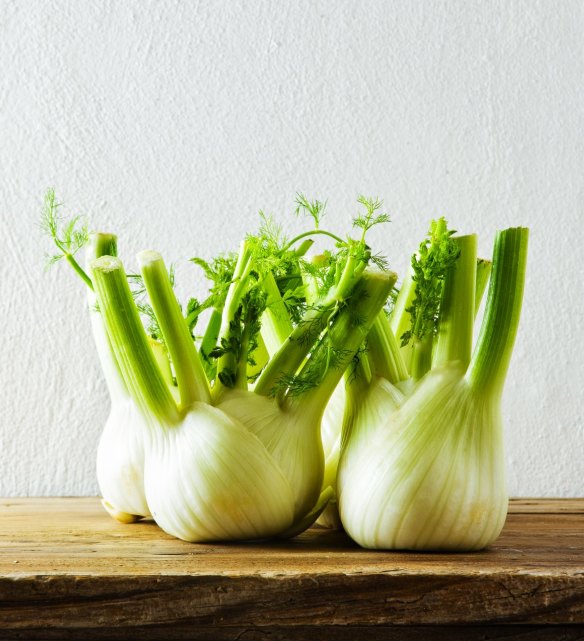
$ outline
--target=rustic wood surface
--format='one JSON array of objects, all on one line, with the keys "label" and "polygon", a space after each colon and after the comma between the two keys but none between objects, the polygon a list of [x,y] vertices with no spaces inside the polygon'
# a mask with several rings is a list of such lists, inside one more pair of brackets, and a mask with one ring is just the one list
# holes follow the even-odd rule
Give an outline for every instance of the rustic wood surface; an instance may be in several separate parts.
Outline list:
[{"label": "rustic wood surface", "polygon": [[343,534],[315,528],[290,541],[265,544],[187,544],[165,535],[150,521],[125,526],[112,520],[94,498],[0,499],[0,638],[29,639],[246,639],[404,639],[547,639],[584,640],[584,499],[547,500],[524,499],[512,501],[505,529],[499,540],[487,551],[469,554],[434,554],[373,552],[360,549]]}]

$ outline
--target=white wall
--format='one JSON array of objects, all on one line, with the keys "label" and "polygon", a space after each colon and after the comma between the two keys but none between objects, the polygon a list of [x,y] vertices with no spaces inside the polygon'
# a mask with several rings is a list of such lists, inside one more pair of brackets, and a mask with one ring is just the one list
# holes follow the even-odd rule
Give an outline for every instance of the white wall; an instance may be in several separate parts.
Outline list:
[{"label": "white wall", "polygon": [[532,230],[524,313],[504,401],[509,488],[512,496],[584,496],[583,322],[584,292],[582,271],[584,180],[584,3],[579,0],[473,1],[350,1],[238,2],[0,0],[0,465],[0,495],[95,494],[94,451],[109,405],[91,339],[81,283],[63,266],[43,274],[43,253],[49,247],[36,228],[44,189],[53,185],[71,213],[85,213],[96,227],[116,231],[129,266],[137,250],[153,246],[179,263],[179,293],[187,295],[197,274],[185,259],[235,247],[244,232],[254,227],[259,208],[290,218],[296,190],[329,200],[329,225],[346,230],[359,192],[383,197],[394,222],[374,239],[400,273],[432,216],[445,215],[460,232],[479,232],[481,253],[489,254],[495,229],[527,224]]}]

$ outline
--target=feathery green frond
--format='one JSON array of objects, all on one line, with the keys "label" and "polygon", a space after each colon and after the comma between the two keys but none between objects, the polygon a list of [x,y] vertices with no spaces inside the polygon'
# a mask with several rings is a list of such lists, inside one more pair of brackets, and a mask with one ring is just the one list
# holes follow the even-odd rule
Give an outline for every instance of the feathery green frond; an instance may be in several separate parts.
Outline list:
[{"label": "feathery green frond", "polygon": [[353,220],[353,226],[363,229],[363,235],[374,226],[385,223],[390,222],[390,216],[386,213],[377,213],[383,205],[383,201],[375,198],[367,197],[360,195],[357,200],[359,204],[363,205],[365,208],[365,213],[359,213]]},{"label": "feathery green frond", "polygon": [[315,229],[318,229],[322,218],[325,214],[326,205],[326,201],[313,200],[313,201],[308,200],[304,194],[298,193],[297,192],[295,201],[297,206],[295,211],[296,215],[304,214],[310,216],[314,221]]},{"label": "feathery green frond", "polygon": [[61,216],[59,210],[62,204],[57,202],[53,188],[47,190],[45,195],[40,224],[42,231],[50,237],[59,251],[58,253],[47,255],[46,267],[49,267],[64,258],[88,286],[92,288],[91,279],[81,267],[75,258],[78,251],[89,242],[89,232],[85,220],[80,216],[73,217],[68,220]]}]

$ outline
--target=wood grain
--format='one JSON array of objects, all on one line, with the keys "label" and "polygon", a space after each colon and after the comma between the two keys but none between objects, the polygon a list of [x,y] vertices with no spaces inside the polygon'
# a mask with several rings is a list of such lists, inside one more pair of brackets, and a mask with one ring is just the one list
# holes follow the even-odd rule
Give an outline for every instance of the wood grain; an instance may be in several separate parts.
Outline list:
[{"label": "wood grain", "polygon": [[459,626],[439,638],[584,639],[584,500],[512,500],[506,526],[498,542],[486,551],[469,554],[431,554],[374,552],[360,549],[342,533],[313,529],[291,541],[263,544],[187,544],[165,535],[151,522],[123,525],[111,520],[94,498],[46,499],[7,499],[0,501],[0,638],[39,639],[73,638],[96,639],[126,638],[147,639],[304,639],[317,638],[428,639],[443,626]]}]

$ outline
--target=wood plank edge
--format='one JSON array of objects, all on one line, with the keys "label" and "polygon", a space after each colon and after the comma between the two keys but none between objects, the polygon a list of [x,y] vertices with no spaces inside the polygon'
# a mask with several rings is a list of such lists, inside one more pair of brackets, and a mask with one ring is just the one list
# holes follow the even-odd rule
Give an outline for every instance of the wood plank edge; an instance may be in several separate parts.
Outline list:
[{"label": "wood plank edge", "polygon": [[442,641],[482,641],[486,639],[510,641],[581,641],[584,637],[584,625],[519,625],[417,626],[299,626],[235,627],[199,626],[137,626],[125,630],[109,627],[64,629],[50,628],[22,631],[0,630],[0,641],[76,641],[80,639],[87,641],[117,641],[121,639],[147,641],[310,641],[317,639],[324,641],[351,641],[365,639],[369,641]]}]

